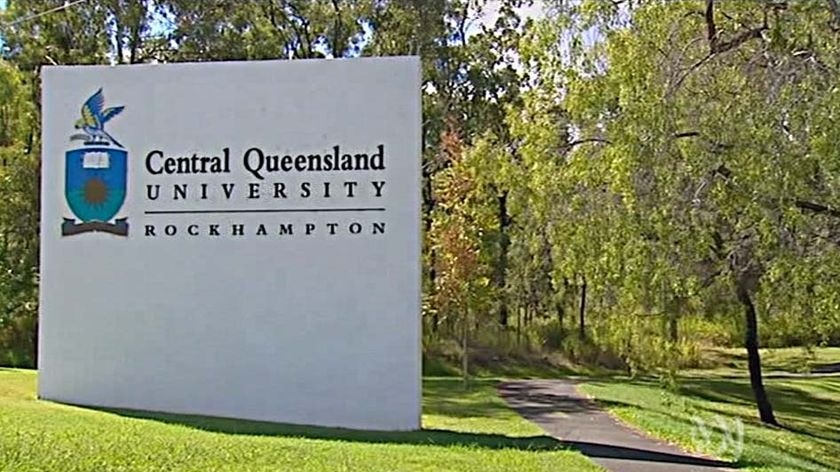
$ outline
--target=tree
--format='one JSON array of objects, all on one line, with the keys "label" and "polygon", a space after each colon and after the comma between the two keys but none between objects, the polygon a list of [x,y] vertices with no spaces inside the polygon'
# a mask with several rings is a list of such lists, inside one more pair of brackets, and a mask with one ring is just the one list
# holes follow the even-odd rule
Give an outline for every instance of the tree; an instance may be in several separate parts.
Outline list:
[{"label": "tree", "polygon": [[38,15],[62,6],[64,2],[56,0],[9,0],[5,14],[5,18],[11,26],[5,27],[2,32],[5,44],[4,56],[22,71],[36,74],[42,64],[109,64],[109,53],[113,53],[109,29],[108,11],[102,1],[93,1],[59,10],[48,14]]},{"label": "tree", "polygon": [[451,165],[439,174],[435,180],[435,195],[439,204],[433,215],[432,239],[437,255],[435,301],[438,307],[451,321],[450,325],[457,328],[461,342],[462,372],[465,386],[469,377],[469,339],[477,318],[488,305],[488,291],[489,279],[486,264],[482,264],[481,240],[484,236],[489,217],[474,200],[480,197],[480,190],[476,185],[474,164],[484,157],[481,147],[470,151],[464,150],[454,124],[444,136],[442,149]]},{"label": "tree", "polygon": [[376,3],[369,0],[320,0],[312,1],[290,0],[254,0],[245,3],[231,0],[216,2],[211,6],[201,0],[167,0],[165,9],[167,16],[172,18],[171,38],[174,44],[171,59],[181,61],[200,61],[258,59],[295,59],[329,57],[337,58],[358,55],[361,51],[365,34],[365,25],[370,25]]},{"label": "tree", "polygon": [[33,109],[28,99],[30,95],[21,72],[5,61],[0,60],[0,164],[0,198],[4,203],[0,208],[0,363],[32,367],[37,363],[37,295],[39,206],[38,163],[35,152],[37,145]]},{"label": "tree", "polygon": [[[572,63],[565,102],[580,139],[571,159],[581,159],[584,176],[605,176],[598,186],[617,202],[630,248],[621,254],[623,267],[636,266],[634,284],[623,288],[640,287],[639,302],[664,282],[668,288],[661,292],[665,300],[685,300],[723,280],[729,280],[733,297],[742,304],[751,382],[762,422],[777,423],[762,381],[759,351],[757,297],[778,310],[804,294],[776,294],[764,274],[792,270],[791,257],[818,258],[833,267],[838,248],[821,240],[837,223],[828,219],[838,195],[826,182],[836,179],[836,150],[818,145],[836,134],[823,125],[837,105],[832,83],[836,78],[834,59],[838,44],[830,26],[831,13],[825,4],[789,4],[750,1],[722,4],[709,0],[705,2],[638,2],[633,8],[600,10],[583,21],[581,32],[594,27],[601,35],[592,46],[582,48],[582,67]],[[813,284],[828,283],[809,268],[799,265],[795,272],[808,273]]]}]

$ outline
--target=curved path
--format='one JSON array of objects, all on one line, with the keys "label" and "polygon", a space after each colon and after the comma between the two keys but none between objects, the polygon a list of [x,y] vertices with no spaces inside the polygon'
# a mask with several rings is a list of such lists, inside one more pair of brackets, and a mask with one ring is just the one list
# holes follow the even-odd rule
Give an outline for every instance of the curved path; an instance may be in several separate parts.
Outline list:
[{"label": "curved path", "polygon": [[572,448],[578,450],[611,472],[706,472],[726,470],[727,463],[691,455],[677,447],[645,436],[618,421],[585,396],[579,393],[573,380],[521,380],[501,383],[499,392],[512,408],[524,417],[536,423],[548,433]]}]

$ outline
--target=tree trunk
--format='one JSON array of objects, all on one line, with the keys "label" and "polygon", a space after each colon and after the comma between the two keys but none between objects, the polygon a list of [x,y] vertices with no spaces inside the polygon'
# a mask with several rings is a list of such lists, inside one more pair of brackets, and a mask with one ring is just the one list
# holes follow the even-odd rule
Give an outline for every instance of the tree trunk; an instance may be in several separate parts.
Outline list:
[{"label": "tree trunk", "polygon": [[470,318],[468,309],[466,313],[466,318],[463,323],[462,342],[462,371],[464,388],[467,388],[469,383],[469,350],[468,338]]},{"label": "tree trunk", "polygon": [[586,302],[587,282],[584,276],[582,283],[580,293],[579,320],[579,338],[582,340],[586,338],[585,327],[585,316]]},{"label": "tree trunk", "polygon": [[508,313],[507,298],[505,294],[506,280],[506,275],[508,260],[508,254],[510,242],[507,230],[511,223],[511,219],[507,209],[507,193],[498,196],[498,220],[500,237],[499,244],[499,250],[500,248],[497,270],[496,284],[500,294],[499,323],[503,326],[508,326]]},{"label": "tree trunk", "polygon": [[532,321],[533,309],[532,304],[528,301],[525,306],[525,324],[526,328],[530,326]]},{"label": "tree trunk", "polygon": [[671,313],[669,316],[669,339],[672,343],[676,343],[678,340],[678,321],[679,317],[677,313]]},{"label": "tree trunk", "polygon": [[560,332],[562,332],[564,327],[564,320],[565,308],[561,300],[556,305],[556,309],[558,321],[558,327]]},{"label": "tree trunk", "polygon": [[679,333],[678,326],[682,308],[682,303],[681,299],[674,299],[671,304],[668,315],[668,338],[671,343],[678,343]]},{"label": "tree trunk", "polygon": [[[430,300],[435,300],[436,288],[435,284],[436,282],[436,271],[435,267],[436,261],[436,254],[434,249],[430,249],[430,254],[429,283]],[[432,323],[432,332],[437,334],[439,322],[439,317],[438,310],[433,308]]]},{"label": "tree trunk", "polygon": [[141,29],[141,24],[137,23],[132,29],[131,36],[131,43],[129,61],[130,64],[134,64],[139,62],[138,53],[142,46],[141,44],[142,40],[140,33]]},{"label": "tree trunk", "polygon": [[499,316],[499,322],[503,327],[507,327],[508,323],[508,309],[507,304],[504,299],[504,294],[500,298],[501,302]]},{"label": "tree trunk", "polygon": [[558,315],[560,323],[561,331],[564,327],[563,324],[565,316],[565,311],[566,305],[567,295],[569,291],[570,284],[568,278],[564,277],[563,280],[563,289],[562,296],[560,297],[558,309],[559,309]]},{"label": "tree trunk", "polygon": [[[422,177],[424,186],[423,193],[424,202],[423,204],[424,234],[428,235],[431,230],[433,221],[432,214],[436,202],[433,195],[432,180],[431,174],[424,164]],[[436,290],[436,250],[430,245],[427,249],[429,253],[428,280],[429,299],[434,301]],[[432,332],[437,334],[439,322],[439,314],[435,308],[432,317]],[[423,137],[423,146],[425,150],[425,134]]]},{"label": "tree trunk", "polygon": [[125,55],[122,43],[123,28],[119,20],[119,16],[115,14],[115,24],[114,28],[115,32],[114,37],[114,46],[116,50],[117,62],[119,64],[125,64]]},{"label": "tree trunk", "polygon": [[737,295],[740,302],[744,306],[745,312],[746,329],[745,338],[745,344],[748,356],[748,366],[751,385],[759,412],[760,420],[766,424],[778,426],[773,411],[772,406],[767,395],[763,382],[759,349],[757,320],[756,311],[749,292],[743,284],[739,283],[737,290]]}]

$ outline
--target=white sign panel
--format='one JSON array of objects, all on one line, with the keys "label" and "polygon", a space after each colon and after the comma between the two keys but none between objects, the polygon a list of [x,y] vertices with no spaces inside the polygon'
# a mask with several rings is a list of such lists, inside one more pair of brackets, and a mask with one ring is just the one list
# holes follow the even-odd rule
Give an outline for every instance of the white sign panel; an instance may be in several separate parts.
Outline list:
[{"label": "white sign panel", "polygon": [[420,427],[420,67],[417,58],[120,66],[46,67],[43,72],[43,134],[39,394],[42,398],[75,404],[367,429],[402,430]]}]

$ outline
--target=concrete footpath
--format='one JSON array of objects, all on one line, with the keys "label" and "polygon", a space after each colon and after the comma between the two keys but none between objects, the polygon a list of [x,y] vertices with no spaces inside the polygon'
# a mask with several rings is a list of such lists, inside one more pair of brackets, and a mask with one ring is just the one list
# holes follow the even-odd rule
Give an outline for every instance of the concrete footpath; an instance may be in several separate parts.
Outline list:
[{"label": "concrete footpath", "polygon": [[570,447],[579,451],[610,471],[615,472],[704,472],[729,470],[726,463],[692,455],[675,446],[648,437],[626,426],[599,407],[594,402],[578,392],[573,380],[522,380],[505,382],[499,388],[500,394],[512,408],[524,417],[536,423],[548,433]]}]

